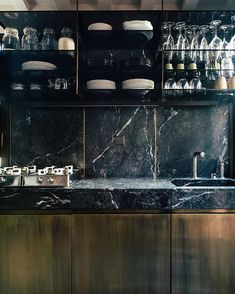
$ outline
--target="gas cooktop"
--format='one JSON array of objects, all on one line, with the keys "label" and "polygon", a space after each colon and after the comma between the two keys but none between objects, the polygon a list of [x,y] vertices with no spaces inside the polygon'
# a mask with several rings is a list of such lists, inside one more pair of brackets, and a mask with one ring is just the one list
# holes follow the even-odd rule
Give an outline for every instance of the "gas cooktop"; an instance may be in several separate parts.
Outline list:
[{"label": "gas cooktop", "polygon": [[58,168],[54,166],[46,167],[42,169],[37,169],[36,165],[31,166],[19,167],[16,166],[8,167],[0,167],[0,186],[7,187],[14,187],[19,186],[34,187],[38,186],[43,187],[69,187],[70,181],[70,177],[73,173],[73,166],[66,166],[62,168]]}]

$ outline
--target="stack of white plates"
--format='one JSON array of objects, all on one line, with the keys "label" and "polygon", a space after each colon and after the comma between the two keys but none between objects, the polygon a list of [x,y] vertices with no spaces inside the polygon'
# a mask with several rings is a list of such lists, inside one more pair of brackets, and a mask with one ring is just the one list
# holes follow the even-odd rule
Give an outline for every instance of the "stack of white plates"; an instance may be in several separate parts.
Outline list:
[{"label": "stack of white plates", "polygon": [[139,31],[151,30],[152,32],[153,28],[153,27],[150,21],[144,20],[133,20],[131,21],[127,21],[123,22],[123,29],[126,30],[141,30]]},{"label": "stack of white plates", "polygon": [[30,61],[22,63],[22,70],[56,70],[57,68],[54,64],[46,62],[40,61]]},{"label": "stack of white plates", "polygon": [[154,81],[147,79],[130,79],[122,82],[122,89],[154,89]]},{"label": "stack of white plates", "polygon": [[96,22],[98,23],[93,23],[88,26],[88,30],[112,30],[112,26],[106,23],[102,23],[101,21],[100,23]]},{"label": "stack of white plates", "polygon": [[87,89],[90,90],[115,90],[116,88],[116,83],[114,81],[101,79],[97,79],[95,80],[91,80],[87,81]]}]

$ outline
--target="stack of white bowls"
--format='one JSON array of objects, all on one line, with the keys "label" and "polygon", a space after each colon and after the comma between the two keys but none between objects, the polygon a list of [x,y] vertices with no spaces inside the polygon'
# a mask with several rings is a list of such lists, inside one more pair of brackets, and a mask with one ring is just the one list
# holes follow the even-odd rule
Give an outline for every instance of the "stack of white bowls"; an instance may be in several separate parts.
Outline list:
[{"label": "stack of white bowls", "polygon": [[142,89],[148,89],[146,90],[154,89],[154,81],[149,79],[143,79],[138,78],[134,79],[129,79],[122,82],[122,89],[126,89],[125,90],[129,89],[133,89],[137,90]]}]

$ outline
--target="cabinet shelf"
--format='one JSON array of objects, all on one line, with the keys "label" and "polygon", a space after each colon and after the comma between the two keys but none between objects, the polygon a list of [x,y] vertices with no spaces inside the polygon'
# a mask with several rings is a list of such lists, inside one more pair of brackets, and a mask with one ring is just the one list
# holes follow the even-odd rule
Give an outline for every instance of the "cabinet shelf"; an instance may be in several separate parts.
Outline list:
[{"label": "cabinet shelf", "polygon": [[84,46],[88,49],[115,49],[113,48],[120,49],[142,49],[144,44],[146,47],[146,49],[156,49],[159,42],[156,38],[157,33],[153,31],[149,30],[114,30],[110,31],[94,30],[88,30],[84,32],[83,41],[84,39]]},{"label": "cabinet shelf", "polygon": [[[128,92],[129,90],[111,91],[105,95],[95,96],[88,96],[84,94],[80,96],[76,95],[74,91],[70,90],[30,90],[16,91],[11,90],[0,97],[0,105],[5,103],[22,105],[26,107],[65,108],[102,107],[111,107],[115,106],[124,107],[153,106],[214,106],[226,101],[230,101],[235,96],[231,96],[231,91],[210,91],[202,96],[198,93],[186,93],[180,96],[174,95],[166,95],[166,90],[161,91],[159,90],[151,90],[144,96],[131,96]],[[124,96],[123,93],[129,94]]]},{"label": "cabinet shelf", "polygon": [[29,61],[41,61],[53,63],[57,68],[67,68],[76,67],[76,51],[65,51],[55,50],[51,51],[37,50],[2,50],[0,53],[0,61],[4,66],[9,73],[15,70],[21,70],[22,63]]}]

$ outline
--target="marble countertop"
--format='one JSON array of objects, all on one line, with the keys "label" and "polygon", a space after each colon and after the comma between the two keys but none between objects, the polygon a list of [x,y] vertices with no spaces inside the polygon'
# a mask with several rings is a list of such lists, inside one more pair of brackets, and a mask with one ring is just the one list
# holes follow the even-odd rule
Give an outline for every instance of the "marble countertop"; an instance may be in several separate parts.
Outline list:
[{"label": "marble countertop", "polygon": [[204,189],[213,190],[217,189],[220,190],[235,190],[235,186],[194,186],[176,186],[171,183],[172,179],[167,179],[159,178],[155,179],[149,178],[92,178],[94,179],[89,179],[73,180],[69,188],[66,189],[86,189],[109,190],[152,190],[171,189],[180,190],[184,189],[191,190],[193,189],[198,190],[206,190]]},{"label": "marble countertop", "polygon": [[172,184],[170,179],[163,179],[137,178],[129,179],[125,178],[105,179],[98,178],[94,179],[89,179],[73,180],[70,187],[66,188],[58,188],[54,187],[48,188],[32,188],[28,187],[4,188],[0,188],[0,211],[9,210],[82,210],[88,211],[107,210],[140,210],[157,209],[166,210],[189,209],[235,209],[235,187],[202,187],[189,187],[191,186],[177,187]]}]

